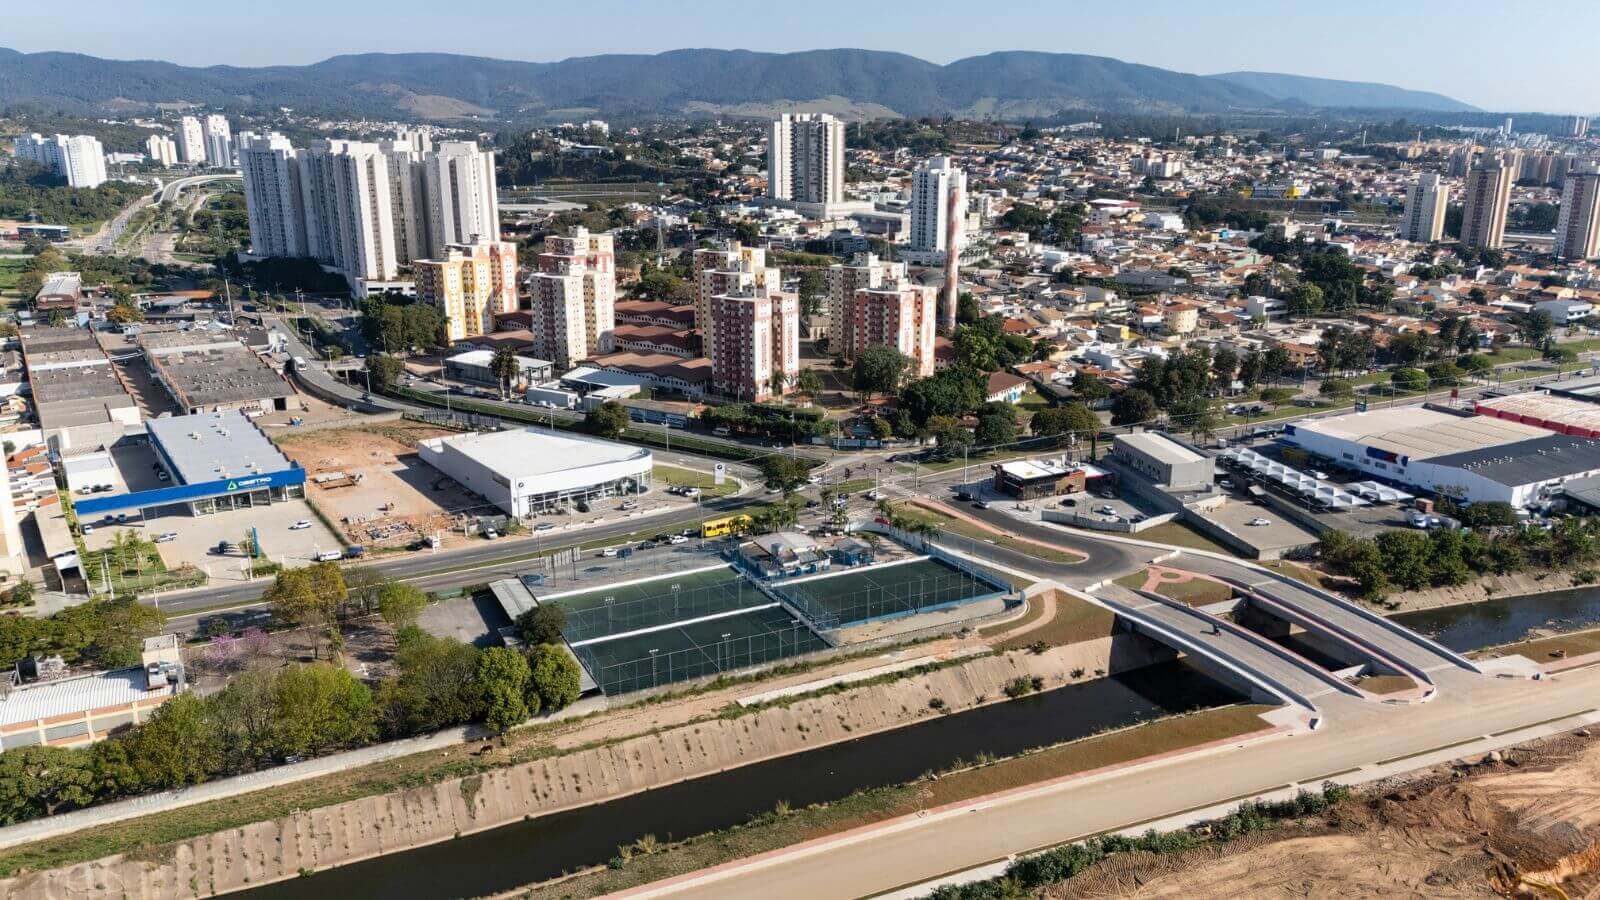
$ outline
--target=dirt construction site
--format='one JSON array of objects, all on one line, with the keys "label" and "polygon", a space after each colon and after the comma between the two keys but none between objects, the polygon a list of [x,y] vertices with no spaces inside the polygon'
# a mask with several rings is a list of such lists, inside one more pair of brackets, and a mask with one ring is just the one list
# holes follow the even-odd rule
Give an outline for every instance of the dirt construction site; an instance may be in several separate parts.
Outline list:
[{"label": "dirt construction site", "polygon": [[1127,896],[1173,898],[1306,897],[1330,898],[1425,897],[1509,897],[1600,898],[1600,741],[1582,731],[1464,763],[1438,767],[1419,777],[1375,785],[1339,803],[1323,816],[1230,842],[1212,841],[1185,852],[1165,856],[1142,852],[1115,855],[1063,883],[1043,891],[1040,896],[1060,898]]},{"label": "dirt construction site", "polygon": [[466,541],[459,527],[462,516],[498,513],[467,489],[420,460],[416,451],[417,441],[452,433],[415,422],[398,421],[345,428],[279,432],[273,435],[283,453],[307,471],[307,498],[340,530],[348,542],[370,547],[405,547],[437,532],[447,547]]}]

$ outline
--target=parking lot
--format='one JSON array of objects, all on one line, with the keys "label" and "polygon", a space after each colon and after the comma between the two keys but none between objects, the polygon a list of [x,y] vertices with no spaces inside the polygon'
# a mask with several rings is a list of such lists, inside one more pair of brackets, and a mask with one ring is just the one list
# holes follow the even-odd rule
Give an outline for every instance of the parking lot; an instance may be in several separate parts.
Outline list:
[{"label": "parking lot", "polygon": [[[141,528],[151,540],[168,531],[177,536],[171,541],[157,545],[167,568],[175,568],[185,562],[191,563],[207,573],[212,584],[247,580],[245,559],[237,550],[225,557],[212,551],[223,540],[238,544],[255,528],[265,557],[290,569],[308,564],[318,551],[337,551],[343,548],[331,532],[317,520],[304,500],[290,500],[269,505],[226,511],[204,516],[192,516],[182,511],[151,518]],[[309,527],[295,530],[289,527],[299,521],[309,521]]]},{"label": "parking lot", "polygon": [[[1224,503],[1204,515],[1264,552],[1275,556],[1284,549],[1306,545],[1317,541],[1316,535],[1262,504],[1247,499],[1245,495],[1235,492]],[[1252,525],[1251,521],[1266,523]]]}]

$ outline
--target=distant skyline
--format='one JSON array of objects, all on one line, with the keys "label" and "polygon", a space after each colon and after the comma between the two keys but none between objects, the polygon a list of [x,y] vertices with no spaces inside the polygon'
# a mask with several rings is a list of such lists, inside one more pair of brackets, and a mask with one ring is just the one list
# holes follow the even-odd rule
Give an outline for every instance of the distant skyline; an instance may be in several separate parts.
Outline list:
[{"label": "distant skyline", "polygon": [[70,17],[49,5],[27,4],[7,11],[0,45],[25,52],[57,50],[117,59],[158,59],[191,66],[306,64],[349,53],[433,51],[535,61],[610,53],[649,53],[699,47],[777,52],[845,47],[897,51],[938,63],[1003,50],[1085,53],[1198,74],[1250,70],[1382,83],[1443,94],[1487,110],[1600,114],[1600,63],[1595,56],[1595,36],[1600,33],[1600,3],[1558,0],[1529,5],[1489,0],[1349,0],[1335,5],[1256,0],[1206,5],[1164,0],[1110,6],[1073,0],[1024,0],[992,5],[947,0],[869,4],[829,0],[779,7],[732,0],[599,0],[560,6],[498,0],[458,6],[412,0],[283,0],[271,6],[216,6],[166,0],[78,0]]}]

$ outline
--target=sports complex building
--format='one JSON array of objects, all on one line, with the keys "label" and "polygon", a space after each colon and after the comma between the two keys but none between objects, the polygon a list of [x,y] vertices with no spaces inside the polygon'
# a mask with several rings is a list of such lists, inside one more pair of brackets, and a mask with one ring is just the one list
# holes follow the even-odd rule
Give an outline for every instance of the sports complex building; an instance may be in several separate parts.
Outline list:
[{"label": "sports complex building", "polygon": [[648,449],[571,434],[561,434],[530,428],[489,433],[467,434],[423,440],[418,445],[420,458],[515,518],[604,497],[635,493],[648,489],[653,471],[653,453]]},{"label": "sports complex building", "polygon": [[1011,585],[957,560],[918,555],[904,560],[769,582],[727,563],[593,588],[542,594],[536,578],[523,577],[520,590],[494,591],[507,616],[514,619],[531,604],[557,604],[566,612],[563,636],[591,682],[607,695],[617,695],[777,662],[840,645],[840,628],[924,613],[1003,597],[1011,592]]},{"label": "sports complex building", "polygon": [[1300,422],[1284,428],[1284,439],[1340,468],[1357,471],[1369,477],[1469,502],[1506,502],[1519,509],[1556,495],[1567,480],[1600,474],[1600,443],[1585,426],[1551,430],[1562,406],[1570,417],[1595,410],[1594,405],[1575,400],[1582,408],[1561,405],[1545,395],[1518,395],[1479,402],[1475,412],[1418,406],[1396,407]]}]

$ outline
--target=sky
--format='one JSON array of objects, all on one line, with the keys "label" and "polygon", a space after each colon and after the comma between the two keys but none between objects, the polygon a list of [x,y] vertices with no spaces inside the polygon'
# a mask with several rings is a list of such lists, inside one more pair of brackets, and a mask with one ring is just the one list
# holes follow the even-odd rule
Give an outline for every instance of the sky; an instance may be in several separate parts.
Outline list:
[{"label": "sky", "polygon": [[51,4],[18,2],[0,18],[0,45],[22,51],[61,50],[119,59],[161,59],[188,65],[308,64],[341,53],[433,51],[541,62],[604,53],[648,53],[690,47],[785,51],[847,47],[898,51],[939,63],[1002,49],[1084,53],[1202,74],[1248,69],[1382,83],[1442,93],[1489,110],[1600,113],[1600,3],[1595,0],[1316,0],[1228,0],[1218,4],[1160,0],[1108,3],[1103,0],[1011,0],[1004,2],[809,0],[797,4],[754,0],[610,0],[441,3],[437,0],[294,0],[249,4],[167,0],[76,0],[70,18]]}]

